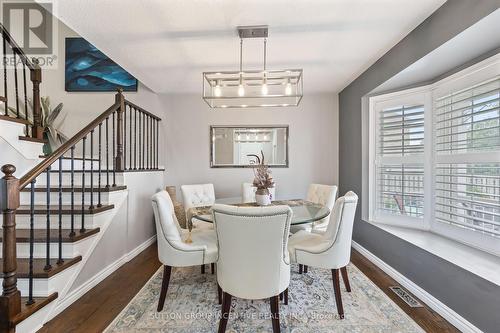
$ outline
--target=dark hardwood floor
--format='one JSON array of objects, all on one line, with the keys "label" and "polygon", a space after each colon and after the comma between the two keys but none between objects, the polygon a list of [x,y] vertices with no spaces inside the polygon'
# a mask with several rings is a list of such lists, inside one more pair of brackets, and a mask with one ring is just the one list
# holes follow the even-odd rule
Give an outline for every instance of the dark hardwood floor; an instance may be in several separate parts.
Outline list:
[{"label": "dark hardwood floor", "polygon": [[[460,332],[437,313],[425,305],[423,302],[419,301],[425,307],[415,308],[410,307],[393,292],[388,288],[391,286],[398,286],[398,283],[379,268],[358,252],[353,249],[352,251],[351,262],[358,268],[384,292],[394,302],[417,323],[427,332],[437,333]],[[417,298],[413,295],[416,300]]]},{"label": "dark hardwood floor", "polygon": [[[43,333],[56,332],[79,332],[86,333],[101,332],[108,326],[158,269],[161,265],[158,260],[156,244],[153,244],[135,258],[123,266],[87,293],[81,298],[45,325],[39,332]],[[426,306],[422,308],[411,308],[388,288],[399,284],[359,253],[353,250],[351,261],[416,322],[427,332],[445,333],[460,332],[435,312]]]},{"label": "dark hardwood floor", "polygon": [[82,297],[46,324],[37,332],[44,333],[62,332],[66,333],[73,332],[92,333],[102,332],[115,318],[146,283],[161,265],[157,256],[157,246],[156,243],[149,247],[129,262],[124,265],[88,292]]}]

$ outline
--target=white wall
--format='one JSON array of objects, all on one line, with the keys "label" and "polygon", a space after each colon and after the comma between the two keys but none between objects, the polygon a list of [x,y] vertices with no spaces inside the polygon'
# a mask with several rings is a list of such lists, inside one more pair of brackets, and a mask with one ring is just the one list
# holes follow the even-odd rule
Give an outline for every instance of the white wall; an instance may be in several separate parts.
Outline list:
[{"label": "white wall", "polygon": [[289,145],[289,168],[272,168],[277,187],[277,198],[303,198],[310,183],[338,184],[338,99],[336,94],[322,94],[316,95],[306,94],[298,108],[280,108],[217,110],[210,109],[199,95],[189,94],[187,95],[161,95],[161,101],[167,113],[165,125],[166,141],[166,159],[167,171],[164,178],[166,184],[179,186],[183,184],[204,183],[214,183],[217,197],[240,196],[241,182],[247,182],[253,179],[252,169],[242,168],[210,168],[209,160],[210,158],[209,125],[259,125],[282,124],[289,125],[290,136]]},{"label": "white wall", "polygon": [[[52,106],[54,107],[61,101],[64,105],[63,111],[68,115],[62,127],[64,133],[69,136],[75,134],[87,124],[103,112],[115,102],[115,92],[65,92],[65,37],[79,37],[79,35],[68,27],[63,23],[58,21],[58,64],[57,69],[45,69],[42,73],[41,96],[50,96]],[[147,88],[147,87],[140,83],[137,92],[124,92],[125,98],[144,108],[152,113],[162,117],[163,111],[161,108],[157,94]]]}]

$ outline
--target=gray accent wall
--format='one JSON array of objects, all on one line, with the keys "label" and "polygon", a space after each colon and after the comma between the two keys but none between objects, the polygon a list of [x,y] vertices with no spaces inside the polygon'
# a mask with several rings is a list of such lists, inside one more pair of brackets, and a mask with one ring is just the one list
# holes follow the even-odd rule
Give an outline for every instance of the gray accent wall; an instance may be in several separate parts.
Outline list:
[{"label": "gray accent wall", "polygon": [[[390,78],[489,14],[499,8],[499,0],[449,0],[350,84],[339,95],[339,180],[340,194],[353,189],[357,194],[362,194],[362,97]],[[355,223],[353,239],[368,250],[394,268],[480,329],[486,332],[498,332],[500,325],[500,288],[484,279],[382,230],[362,220],[360,202]]]}]

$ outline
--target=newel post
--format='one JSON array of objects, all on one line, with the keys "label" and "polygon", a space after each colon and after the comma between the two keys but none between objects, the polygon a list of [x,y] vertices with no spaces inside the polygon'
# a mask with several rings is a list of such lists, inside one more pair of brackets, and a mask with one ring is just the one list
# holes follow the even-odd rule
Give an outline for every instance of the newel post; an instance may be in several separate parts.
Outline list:
[{"label": "newel post", "polygon": [[14,316],[21,312],[21,297],[20,292],[17,288],[17,277],[16,273],[17,267],[16,240],[16,230],[15,215],[20,203],[19,196],[19,180],[13,175],[16,169],[13,165],[7,164],[0,169],[4,173],[4,177],[0,179],[0,207],[3,213],[3,223],[2,227],[3,231],[2,240],[3,262],[3,274],[2,294],[0,297],[0,332],[14,332],[16,328],[11,326],[11,322]]},{"label": "newel post", "polygon": [[118,88],[118,91],[115,97],[115,103],[120,105],[117,111],[117,121],[116,142],[116,146],[117,150],[115,160],[115,170],[119,172],[124,170],[123,144],[123,118],[125,107],[125,100],[122,92],[124,91],[120,88]]},{"label": "newel post", "polygon": [[30,72],[30,77],[33,87],[33,117],[32,138],[43,139],[43,133],[44,129],[42,126],[42,115],[40,97],[40,84],[42,80],[42,74],[41,69],[39,65],[39,61],[35,58],[33,60],[34,68]]}]

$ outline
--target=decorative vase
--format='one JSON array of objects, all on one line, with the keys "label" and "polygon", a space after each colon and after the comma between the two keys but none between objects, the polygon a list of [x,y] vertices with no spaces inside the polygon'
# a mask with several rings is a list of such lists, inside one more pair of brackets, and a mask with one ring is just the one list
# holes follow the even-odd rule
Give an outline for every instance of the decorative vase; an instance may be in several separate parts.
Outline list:
[{"label": "decorative vase", "polygon": [[257,205],[262,206],[266,206],[271,204],[270,191],[266,188],[262,189],[257,189],[256,194],[255,192],[256,203]]},{"label": "decorative vase", "polygon": [[49,132],[45,131],[43,133],[43,138],[45,141],[45,142],[42,149],[43,149],[43,152],[44,156],[48,156],[48,155],[52,154],[52,148],[50,144],[48,133]]}]

